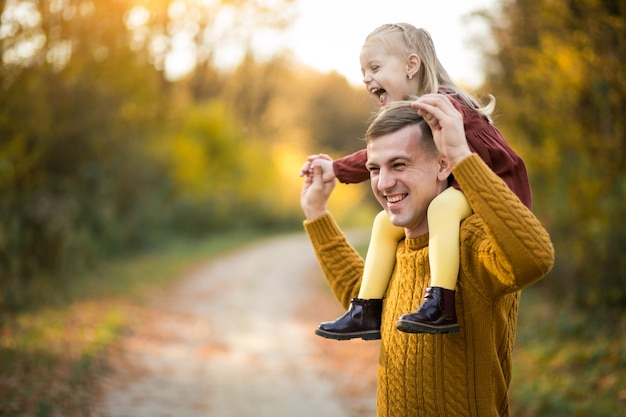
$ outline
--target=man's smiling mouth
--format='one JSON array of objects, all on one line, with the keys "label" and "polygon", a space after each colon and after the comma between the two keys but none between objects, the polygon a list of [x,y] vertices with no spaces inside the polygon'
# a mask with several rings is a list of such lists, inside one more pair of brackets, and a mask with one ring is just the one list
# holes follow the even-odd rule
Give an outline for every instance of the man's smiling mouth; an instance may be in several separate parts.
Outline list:
[{"label": "man's smiling mouth", "polygon": [[386,201],[389,203],[396,203],[403,200],[404,199],[409,195],[407,194],[397,194],[393,195],[385,196]]}]

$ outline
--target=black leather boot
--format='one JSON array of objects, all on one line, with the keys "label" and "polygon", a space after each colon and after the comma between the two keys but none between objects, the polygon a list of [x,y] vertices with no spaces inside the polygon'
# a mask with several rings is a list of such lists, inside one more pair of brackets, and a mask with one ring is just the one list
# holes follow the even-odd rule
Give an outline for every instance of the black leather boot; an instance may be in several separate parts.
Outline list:
[{"label": "black leather boot", "polygon": [[401,331],[409,333],[429,333],[433,334],[452,333],[459,333],[459,324],[458,326],[455,310],[455,291],[446,289],[439,287],[428,287],[425,292],[425,296],[419,308],[412,313],[402,315],[395,326]]},{"label": "black leather boot", "polygon": [[324,322],[319,325],[315,332],[318,335],[327,338],[338,340],[346,340],[356,338],[361,338],[364,340],[372,340],[381,339],[380,330],[382,310],[382,299],[365,299],[353,298],[348,310],[343,316],[332,322]]}]

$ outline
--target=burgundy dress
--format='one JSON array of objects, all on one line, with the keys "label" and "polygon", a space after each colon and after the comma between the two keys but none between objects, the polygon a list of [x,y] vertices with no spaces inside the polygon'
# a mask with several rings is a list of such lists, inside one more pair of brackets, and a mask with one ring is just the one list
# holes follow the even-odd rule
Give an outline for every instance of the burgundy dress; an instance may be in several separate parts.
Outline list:
[{"label": "burgundy dress", "polygon": [[[498,176],[502,178],[512,191],[520,198],[521,202],[530,209],[532,201],[530,185],[526,167],[520,156],[516,154],[506,142],[494,125],[489,122],[487,118],[480,115],[448,94],[457,110],[462,113],[467,141],[471,151],[479,155],[485,162]],[[363,182],[370,178],[369,173],[365,166],[367,159],[366,149],[364,149],[333,161],[333,165],[335,174],[339,181],[346,184]],[[451,184],[458,190],[459,186],[455,181]]]}]

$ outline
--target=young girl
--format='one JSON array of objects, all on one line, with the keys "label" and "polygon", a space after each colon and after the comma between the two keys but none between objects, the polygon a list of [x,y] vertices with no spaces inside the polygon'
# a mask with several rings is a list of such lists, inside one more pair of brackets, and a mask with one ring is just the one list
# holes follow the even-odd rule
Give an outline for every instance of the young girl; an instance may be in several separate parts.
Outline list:
[{"label": "young girl", "polygon": [[[488,118],[494,106],[480,107],[475,99],[456,85],[438,60],[431,37],[426,31],[405,23],[382,25],[367,36],[360,55],[364,83],[368,91],[384,106],[391,102],[431,93],[445,94],[450,98],[456,109],[462,113],[466,135],[470,148],[482,158],[509,186],[526,206],[531,206],[531,193],[526,169],[522,160],[509,146]],[[402,315],[396,324],[399,330],[411,333],[459,333],[455,310],[455,290],[459,267],[459,233],[461,221],[473,212],[456,182],[451,178],[451,186],[432,201],[428,209],[429,239],[430,284],[419,307],[412,313]],[[394,267],[397,244],[404,236],[404,230],[391,224],[384,210],[375,219],[369,248],[366,257],[359,297],[352,299],[348,311],[335,321],[321,323],[315,333],[321,336],[341,340],[361,337],[365,340],[379,339],[383,298]],[[312,155],[300,174],[306,174],[311,162],[317,158],[322,163],[326,181],[337,179],[344,183],[358,183],[370,178],[365,166],[367,152],[363,150],[334,161],[325,155]]]}]

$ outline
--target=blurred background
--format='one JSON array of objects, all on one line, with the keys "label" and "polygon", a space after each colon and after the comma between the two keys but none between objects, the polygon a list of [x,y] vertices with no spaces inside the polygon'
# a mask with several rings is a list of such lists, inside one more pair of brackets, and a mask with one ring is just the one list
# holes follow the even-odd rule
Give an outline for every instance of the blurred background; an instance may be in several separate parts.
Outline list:
[{"label": "blurred background", "polygon": [[[626,5],[623,0],[438,2],[345,2],[346,10],[329,1],[283,0],[0,0],[0,321],[2,336],[0,365],[8,379],[27,376],[32,357],[23,359],[33,343],[46,343],[36,323],[43,306],[67,307],[88,292],[105,292],[102,276],[87,276],[98,268],[159,251],[253,231],[259,236],[301,230],[298,170],[309,153],[324,152],[336,158],[364,147],[360,139],[376,105],[360,85],[359,50],[364,37],[380,24],[403,20],[429,30],[452,77],[481,99],[492,93],[497,98],[495,123],[526,162],[531,176],[535,212],[550,232],[556,249],[556,265],[548,277],[533,288],[536,297],[545,297],[541,308],[529,308],[534,315],[519,341],[540,350],[532,357],[529,349],[519,359],[528,361],[528,383],[515,382],[532,397],[517,415],[584,415],[591,409],[615,411],[626,404],[624,332],[626,328]],[[331,209],[344,226],[367,227],[378,210],[366,184],[342,186],[334,193]],[[0,410],[16,401],[15,381],[0,383]],[[537,378],[550,365],[558,375],[542,393]],[[586,400],[591,390],[605,399]],[[566,341],[572,354],[562,358]],[[123,326],[116,315],[111,328]],[[131,293],[126,286],[117,293]]]}]

